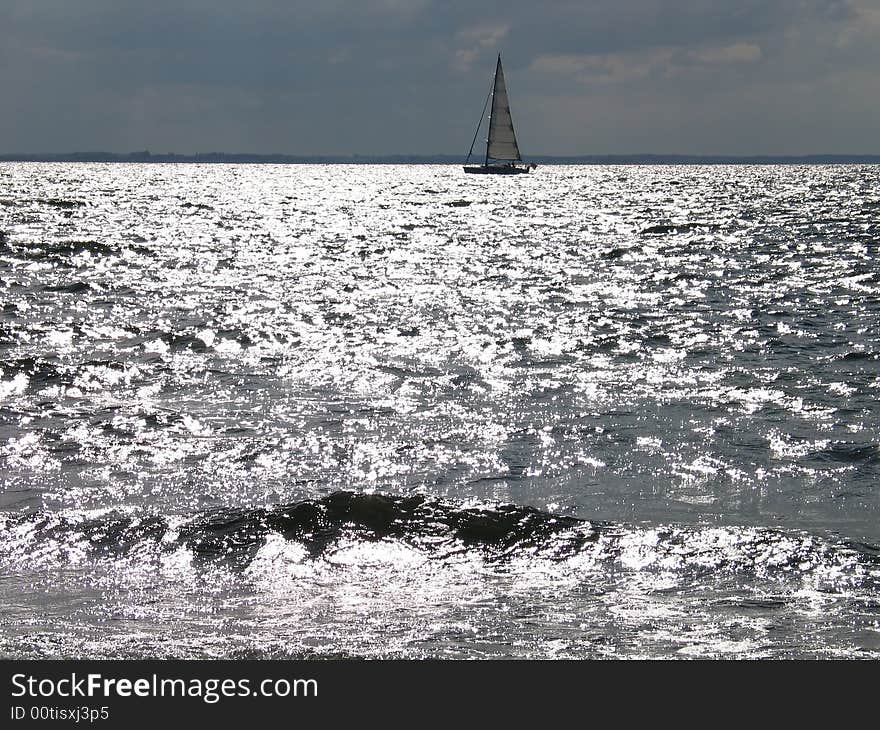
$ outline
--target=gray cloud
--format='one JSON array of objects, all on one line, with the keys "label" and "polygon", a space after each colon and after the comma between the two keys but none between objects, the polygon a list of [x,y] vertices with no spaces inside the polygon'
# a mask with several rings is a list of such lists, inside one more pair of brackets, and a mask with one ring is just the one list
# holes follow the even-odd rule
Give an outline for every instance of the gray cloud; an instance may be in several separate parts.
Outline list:
[{"label": "gray cloud", "polygon": [[144,4],[107,0],[5,0],[0,11],[0,141],[5,152],[101,149],[193,152],[211,150],[304,153],[456,153],[465,149],[488,86],[495,52],[503,50],[515,119],[525,153],[701,152],[725,153],[880,152],[876,131],[880,126],[880,7],[877,0],[600,0],[589,2],[469,2],[430,0],[291,1],[159,0]]}]

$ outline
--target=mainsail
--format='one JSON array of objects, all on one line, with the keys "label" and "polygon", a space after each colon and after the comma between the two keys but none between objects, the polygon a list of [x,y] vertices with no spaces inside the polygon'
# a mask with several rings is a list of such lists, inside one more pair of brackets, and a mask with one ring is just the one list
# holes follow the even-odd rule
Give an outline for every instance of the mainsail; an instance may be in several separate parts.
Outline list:
[{"label": "mainsail", "polygon": [[486,159],[517,161],[521,160],[510,113],[508,98],[501,61],[499,53],[495,74],[489,123]]}]

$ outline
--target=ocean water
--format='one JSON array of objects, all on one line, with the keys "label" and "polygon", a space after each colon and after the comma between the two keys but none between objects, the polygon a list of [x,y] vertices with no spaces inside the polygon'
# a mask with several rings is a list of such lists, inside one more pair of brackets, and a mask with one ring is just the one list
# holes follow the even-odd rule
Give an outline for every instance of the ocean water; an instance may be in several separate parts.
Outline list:
[{"label": "ocean water", "polygon": [[527,177],[465,176],[458,166],[23,164],[0,164],[0,653],[7,657],[80,657],[803,658],[880,657],[880,166],[542,167]]}]

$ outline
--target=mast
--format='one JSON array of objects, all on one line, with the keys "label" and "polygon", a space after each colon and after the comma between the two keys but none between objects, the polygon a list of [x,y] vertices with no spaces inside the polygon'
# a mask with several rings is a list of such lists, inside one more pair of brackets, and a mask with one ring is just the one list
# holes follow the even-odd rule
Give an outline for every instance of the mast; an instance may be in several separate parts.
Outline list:
[{"label": "mast", "polygon": [[501,55],[499,51],[497,59],[492,92],[492,102],[491,106],[487,132],[486,153],[485,152],[484,166],[488,166],[489,153],[492,142],[493,132],[492,121],[495,109],[495,98],[498,87],[498,81],[499,73],[501,70]]}]

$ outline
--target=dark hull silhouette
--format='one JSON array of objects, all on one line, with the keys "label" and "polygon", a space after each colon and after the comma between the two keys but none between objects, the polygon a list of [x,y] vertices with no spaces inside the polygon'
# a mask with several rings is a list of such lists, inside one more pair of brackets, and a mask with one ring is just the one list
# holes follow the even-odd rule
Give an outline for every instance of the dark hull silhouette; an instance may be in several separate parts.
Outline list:
[{"label": "dark hull silhouette", "polygon": [[507,165],[492,165],[464,166],[463,168],[466,173],[477,174],[501,174],[505,175],[518,174],[527,174],[537,166],[532,164],[523,166]]}]

